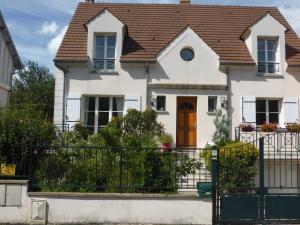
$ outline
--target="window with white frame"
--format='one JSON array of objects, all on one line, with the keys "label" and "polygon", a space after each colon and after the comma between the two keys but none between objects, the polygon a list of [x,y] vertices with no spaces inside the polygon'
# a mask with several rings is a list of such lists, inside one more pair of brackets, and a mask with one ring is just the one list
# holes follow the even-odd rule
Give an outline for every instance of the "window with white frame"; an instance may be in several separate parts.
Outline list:
[{"label": "window with white frame", "polygon": [[209,96],[208,99],[208,112],[211,113],[216,112],[217,108],[217,96]]},{"label": "window with white frame", "polygon": [[166,111],[166,96],[157,96],[156,101],[156,107],[157,111]]},{"label": "window with white frame", "polygon": [[96,70],[103,71],[113,71],[115,70],[116,52],[116,36],[114,35],[98,35],[96,36],[95,47],[95,56],[94,63]]},{"label": "window with white frame", "polygon": [[97,133],[100,128],[105,127],[108,123],[110,121],[115,117],[119,117],[123,116],[124,104],[124,97],[112,97],[101,96],[97,97],[85,97],[84,112],[84,121],[85,127],[86,127],[92,132]]},{"label": "window with white frame", "polygon": [[269,99],[256,99],[256,123],[257,125],[261,125],[265,123],[274,123],[279,124],[280,106],[280,102],[279,100]]},{"label": "window with white frame", "polygon": [[258,55],[258,73],[269,74],[273,74],[279,72],[279,63],[276,63],[276,56],[277,42],[275,38],[272,39],[268,38],[259,38],[257,43]]}]

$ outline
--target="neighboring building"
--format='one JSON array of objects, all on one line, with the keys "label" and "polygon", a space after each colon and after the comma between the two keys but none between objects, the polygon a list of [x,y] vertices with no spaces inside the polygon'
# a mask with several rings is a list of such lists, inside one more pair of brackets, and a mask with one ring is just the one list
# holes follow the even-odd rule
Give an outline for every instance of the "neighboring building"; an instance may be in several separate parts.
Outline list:
[{"label": "neighboring building", "polygon": [[233,136],[234,128],[243,122],[260,125],[264,122],[274,122],[283,127],[288,123],[297,123],[299,118],[300,76],[300,39],[276,7],[258,7],[197,5],[181,0],[181,4],[105,4],[88,1],[79,4],[55,59],[55,63],[57,67],[54,120],[55,124],[67,124],[71,126],[80,121],[94,133],[104,126],[115,116],[124,115],[129,108],[144,110],[148,105],[158,110],[158,119],[164,124],[167,131],[173,135],[177,146],[202,147],[207,143],[212,142],[212,136],[215,129],[213,122],[217,109],[221,109],[228,114],[231,124],[231,135]]},{"label": "neighboring building", "polygon": [[12,80],[12,76],[17,69],[21,69],[22,68],[22,64],[19,56],[7,27],[7,26],[0,10],[0,108],[5,106],[7,104],[9,96],[9,92],[11,89]]}]

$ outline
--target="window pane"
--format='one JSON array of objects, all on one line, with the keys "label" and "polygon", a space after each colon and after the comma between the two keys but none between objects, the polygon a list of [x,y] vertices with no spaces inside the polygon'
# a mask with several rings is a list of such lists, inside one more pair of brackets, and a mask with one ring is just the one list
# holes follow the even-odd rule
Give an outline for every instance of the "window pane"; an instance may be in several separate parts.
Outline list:
[{"label": "window pane", "polygon": [[107,39],[107,46],[110,47],[115,47],[116,43],[116,37],[114,36],[108,36]]},{"label": "window pane", "polygon": [[94,126],[95,117],[95,113],[93,112],[86,112],[85,115],[85,125],[88,126]]},{"label": "window pane", "polygon": [[278,125],[279,121],[279,114],[277,113],[269,113],[269,123],[277,123]]},{"label": "window pane", "polygon": [[87,97],[85,100],[85,111],[95,111],[95,97]]},{"label": "window pane", "polygon": [[256,112],[266,112],[266,101],[264,100],[256,100]]},{"label": "window pane", "polygon": [[166,109],[166,96],[157,96],[157,106],[156,104],[157,111],[165,111]]},{"label": "window pane", "polygon": [[265,62],[266,61],[265,56],[265,51],[258,51],[258,61],[261,62]]},{"label": "window pane", "polygon": [[276,71],[276,65],[273,63],[268,63],[268,73],[275,73]]},{"label": "window pane", "polygon": [[109,97],[100,97],[99,100],[99,111],[109,111]]},{"label": "window pane", "polygon": [[109,70],[114,70],[115,68],[115,60],[105,60],[106,65],[106,69]]},{"label": "window pane", "polygon": [[107,51],[107,57],[105,58],[115,58],[115,48],[108,48]]},{"label": "window pane", "polygon": [[271,62],[275,62],[276,55],[275,51],[268,51],[268,61]]},{"label": "window pane", "polygon": [[276,47],[275,44],[275,40],[267,40],[267,49],[270,50],[274,50],[274,52]]},{"label": "window pane", "polygon": [[266,73],[267,71],[266,72],[267,68],[267,67],[265,63],[258,63],[258,73]]},{"label": "window pane", "polygon": [[209,97],[208,100],[208,112],[215,112],[216,110],[216,99],[217,101],[216,97]]},{"label": "window pane", "polygon": [[258,42],[258,50],[265,50],[265,40],[261,39],[259,39]]},{"label": "window pane", "polygon": [[266,114],[264,113],[257,113],[256,116],[256,123],[257,125],[261,125],[265,123],[266,121]]},{"label": "window pane", "polygon": [[277,100],[269,100],[268,105],[269,103],[269,112],[279,112],[279,101]]},{"label": "window pane", "polygon": [[113,118],[122,117],[123,116],[123,112],[113,112],[112,115]]},{"label": "window pane", "polygon": [[97,36],[96,39],[96,46],[104,46],[104,41],[105,37],[103,36]]},{"label": "window pane", "polygon": [[109,112],[99,112],[98,115],[98,126],[106,126],[108,124],[109,120]]},{"label": "window pane", "polygon": [[113,111],[123,111],[124,107],[124,98],[120,97],[113,97]]},{"label": "window pane", "polygon": [[101,59],[105,58],[104,55],[104,47],[97,47],[96,50],[96,59]]}]

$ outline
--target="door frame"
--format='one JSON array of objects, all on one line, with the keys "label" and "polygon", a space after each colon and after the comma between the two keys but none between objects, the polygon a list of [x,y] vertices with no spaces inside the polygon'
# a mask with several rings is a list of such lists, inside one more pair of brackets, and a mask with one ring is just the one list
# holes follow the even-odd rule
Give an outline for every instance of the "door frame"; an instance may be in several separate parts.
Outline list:
[{"label": "door frame", "polygon": [[[197,141],[198,135],[197,137],[198,123],[198,96],[177,96],[176,99],[176,147],[182,147],[197,148]],[[196,123],[194,135],[195,141],[195,145],[193,146],[178,146],[178,105],[179,99],[189,99],[191,103],[192,101],[194,105],[195,103],[195,123]]]}]

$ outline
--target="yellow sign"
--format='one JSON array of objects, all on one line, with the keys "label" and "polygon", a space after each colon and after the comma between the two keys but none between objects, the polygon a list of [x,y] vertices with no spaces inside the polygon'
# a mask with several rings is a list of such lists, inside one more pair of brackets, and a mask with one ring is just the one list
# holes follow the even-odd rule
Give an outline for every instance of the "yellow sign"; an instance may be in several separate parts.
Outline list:
[{"label": "yellow sign", "polygon": [[0,174],[2,175],[13,176],[15,175],[15,171],[16,167],[14,164],[1,164],[1,169]]}]

